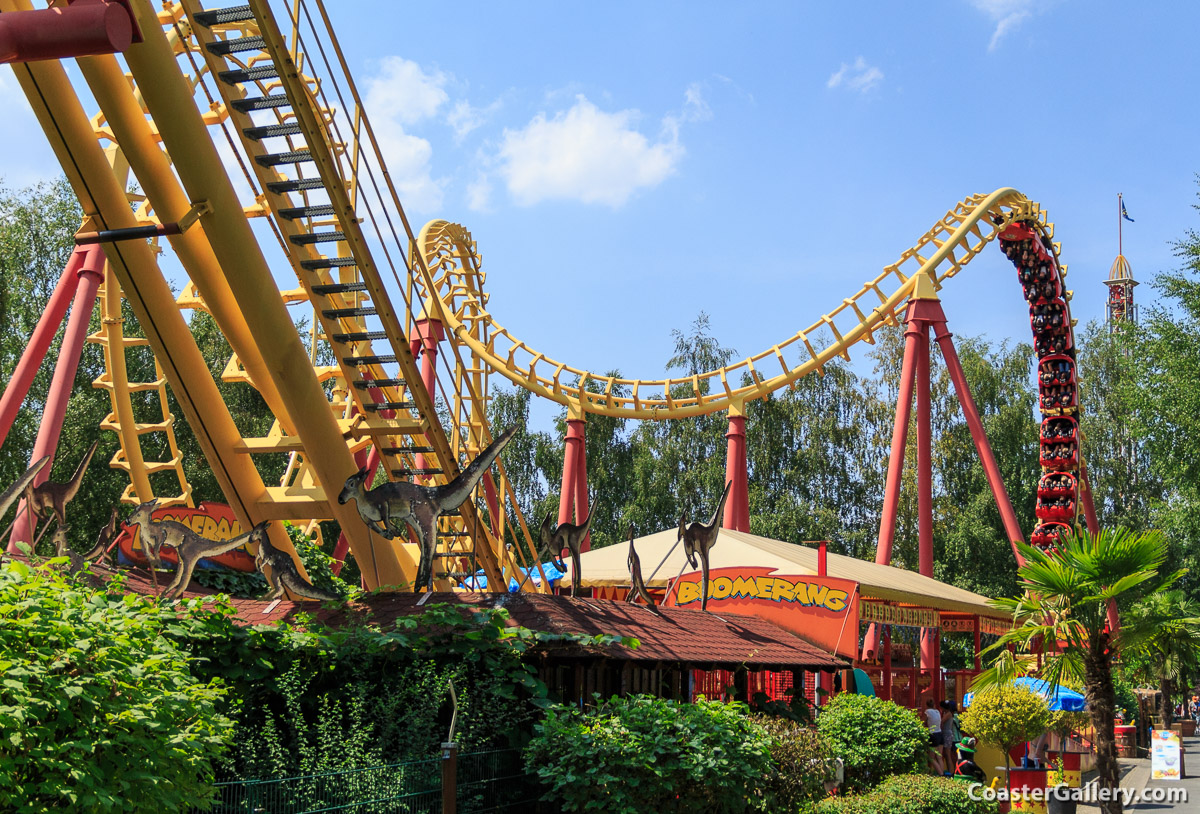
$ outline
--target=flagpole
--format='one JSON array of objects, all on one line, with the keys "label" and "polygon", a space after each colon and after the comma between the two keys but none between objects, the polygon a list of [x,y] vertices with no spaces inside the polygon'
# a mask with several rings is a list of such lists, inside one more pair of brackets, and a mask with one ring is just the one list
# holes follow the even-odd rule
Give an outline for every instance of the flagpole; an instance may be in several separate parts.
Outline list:
[{"label": "flagpole", "polygon": [[1122,193],[1118,193],[1118,221],[1119,243],[1119,249],[1118,254],[1123,256],[1123,235],[1122,230],[1123,226],[1122,219]]}]

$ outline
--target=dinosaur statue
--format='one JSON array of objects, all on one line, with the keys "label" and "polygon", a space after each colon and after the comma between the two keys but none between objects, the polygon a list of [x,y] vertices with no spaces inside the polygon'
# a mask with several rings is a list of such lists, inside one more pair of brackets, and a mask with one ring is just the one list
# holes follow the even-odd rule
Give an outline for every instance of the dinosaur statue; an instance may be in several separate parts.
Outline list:
[{"label": "dinosaur statue", "polygon": [[271,521],[267,520],[255,525],[248,531],[223,541],[215,541],[201,536],[182,524],[171,521],[159,521],[151,526],[169,526],[162,544],[174,546],[178,559],[178,563],[173,581],[164,591],[164,597],[171,599],[182,597],[189,585],[195,569],[201,559],[218,556],[248,544],[261,544],[266,537],[266,531]]},{"label": "dinosaur statue", "polygon": [[596,513],[596,505],[592,505],[586,520],[583,524],[561,523],[553,525],[553,513],[547,513],[540,526],[539,537],[541,547],[550,553],[560,571],[565,571],[560,552],[565,548],[570,551],[572,562],[572,575],[571,595],[576,597],[581,575],[581,546],[589,531],[593,519]]},{"label": "dinosaur statue", "polygon": [[697,567],[696,557],[699,557],[701,572],[702,611],[707,609],[710,563],[709,554],[718,537],[725,503],[732,485],[731,479],[726,485],[713,515],[707,524],[696,522],[686,523],[686,516],[681,516],[677,541],[682,540],[684,545],[684,551],[689,565],[693,568]]},{"label": "dinosaur statue", "polygon": [[139,538],[143,550],[156,567],[161,563],[161,551],[165,546],[175,549],[178,560],[174,579],[164,591],[163,597],[167,599],[178,599],[185,593],[198,562],[203,558],[218,556],[247,544],[262,543],[266,538],[266,530],[271,521],[264,521],[238,536],[221,541],[214,541],[200,535],[184,524],[171,520],[153,520],[152,515],[159,501],[155,499],[138,506],[128,520],[129,525],[137,524],[139,528]]},{"label": "dinosaur statue", "polygon": [[102,558],[108,544],[116,533],[115,522],[118,510],[114,509],[110,526],[106,526],[102,531],[96,543],[91,550],[84,554],[79,554],[70,548],[68,541],[69,526],[57,524],[52,539],[55,551],[55,557],[65,557],[69,559],[68,570],[70,574],[77,574],[87,565]]},{"label": "dinosaur statue", "polygon": [[406,523],[417,536],[421,552],[415,587],[432,591],[433,561],[437,543],[437,524],[440,516],[454,511],[465,501],[517,430],[515,424],[498,436],[451,482],[440,486],[429,486],[408,482],[387,482],[374,489],[367,489],[368,470],[363,468],[348,478],[338,497],[339,504],[345,504],[354,499],[360,516],[369,529],[390,540],[396,537],[400,524]]},{"label": "dinosaur statue", "polygon": [[8,510],[21,494],[25,492],[36,477],[49,461],[49,456],[44,456],[29,467],[22,476],[0,495],[0,521],[4,517]]},{"label": "dinosaur statue", "polygon": [[631,579],[631,588],[625,600],[630,603],[635,603],[638,598],[642,598],[653,612],[659,613],[656,603],[646,587],[641,570],[640,559],[637,554],[634,545],[634,526],[630,522],[629,531],[629,546],[628,563]]},{"label": "dinosaur statue", "polygon": [[98,446],[98,439],[91,446],[78,465],[70,480],[64,483],[53,482],[48,480],[32,488],[27,506],[29,511],[44,519],[52,514],[60,526],[66,525],[65,509],[67,505],[75,496],[80,488],[83,476]]},{"label": "dinosaur statue", "polygon": [[265,532],[266,523],[257,525],[254,530],[262,529],[255,560],[258,569],[268,581],[271,590],[265,598],[271,601],[279,600],[283,597],[285,589],[294,595],[318,601],[340,601],[342,597],[317,588],[301,576],[290,554],[273,546]]}]

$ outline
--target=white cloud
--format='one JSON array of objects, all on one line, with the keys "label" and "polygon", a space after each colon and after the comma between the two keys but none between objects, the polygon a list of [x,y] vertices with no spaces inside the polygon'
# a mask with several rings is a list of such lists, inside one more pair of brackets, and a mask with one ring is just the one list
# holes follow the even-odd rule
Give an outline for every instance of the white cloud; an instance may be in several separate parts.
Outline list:
[{"label": "white cloud", "polygon": [[638,190],[656,186],[674,173],[685,152],[678,139],[679,122],[707,108],[697,89],[694,102],[686,96],[683,115],[663,117],[661,136],[654,144],[634,127],[638,114],[635,110],[604,112],[580,94],[570,110],[558,112],[551,118],[540,112],[522,130],[505,130],[498,155],[498,173],[504,180],[509,193],[518,205],[529,206],[545,200],[570,200],[620,207]]},{"label": "white cloud", "polygon": [[827,88],[833,89],[843,86],[850,90],[865,93],[876,87],[884,78],[883,72],[877,67],[869,65],[863,57],[859,56],[852,65],[842,63],[839,70],[831,75],[827,83]]},{"label": "white cloud", "polygon": [[490,202],[492,191],[492,185],[490,179],[486,173],[480,173],[475,181],[467,185],[467,200],[469,209],[478,212],[490,212]]},{"label": "white cloud", "polygon": [[448,96],[444,88],[448,78],[441,72],[427,74],[416,62],[393,56],[382,59],[380,73],[369,80],[367,99],[373,111],[381,110],[401,124],[410,125],[434,116],[440,107],[448,101]]},{"label": "white cloud", "polygon": [[368,79],[365,102],[389,170],[407,207],[424,212],[434,211],[441,206],[445,182],[432,176],[432,147],[429,141],[409,132],[407,128],[434,117],[449,98],[444,88],[448,78],[440,72],[428,74],[417,63],[397,57],[389,57],[382,60],[380,73]]},{"label": "white cloud", "polygon": [[978,10],[986,14],[996,25],[988,47],[988,51],[994,51],[1002,38],[1010,31],[1015,29],[1025,20],[1032,16],[1034,5],[1033,0],[970,0],[971,4]]},{"label": "white cloud", "polygon": [[481,126],[497,111],[501,108],[502,102],[498,100],[483,108],[473,106],[466,100],[458,100],[446,117],[446,122],[454,131],[454,141],[460,143],[470,133]]},{"label": "white cloud", "polygon": [[710,120],[713,115],[711,109],[703,97],[700,83],[692,83],[685,91],[685,104],[682,119],[689,122]]}]

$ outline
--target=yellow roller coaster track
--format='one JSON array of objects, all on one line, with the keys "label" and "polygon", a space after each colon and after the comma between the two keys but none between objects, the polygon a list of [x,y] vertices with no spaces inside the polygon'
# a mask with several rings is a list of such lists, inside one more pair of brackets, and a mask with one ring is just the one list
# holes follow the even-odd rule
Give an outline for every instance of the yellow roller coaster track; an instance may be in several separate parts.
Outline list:
[{"label": "yellow roller coaster track", "polygon": [[[594,414],[635,419],[680,418],[725,410],[740,411],[746,402],[761,398],[811,373],[823,374],[823,366],[838,357],[849,359],[849,349],[858,342],[874,343],[874,332],[882,325],[895,325],[921,277],[932,280],[937,288],[968,265],[1014,218],[1025,221],[1052,240],[1054,229],[1041,207],[1015,190],[1005,188],[986,195],[971,196],[954,207],[894,263],[813,324],[761,352],[730,365],[693,376],[670,379],[627,379],[597,374],[559,362],[526,345],[496,321],[486,307],[480,259],[470,235],[462,226],[441,221],[430,222],[421,232],[419,243],[433,277],[432,285],[418,277],[418,294],[446,325],[449,335],[489,368],[535,394],[562,404],[576,415]],[[1067,266],[1058,265],[1063,277]]]}]

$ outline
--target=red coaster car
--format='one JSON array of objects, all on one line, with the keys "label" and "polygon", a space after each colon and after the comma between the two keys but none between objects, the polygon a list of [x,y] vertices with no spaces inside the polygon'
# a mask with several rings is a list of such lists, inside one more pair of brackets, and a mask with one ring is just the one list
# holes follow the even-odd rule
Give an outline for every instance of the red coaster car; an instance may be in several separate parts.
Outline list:
[{"label": "red coaster car", "polygon": [[1042,475],[1039,480],[1037,493],[1039,500],[1052,498],[1067,497],[1074,499],[1077,493],[1077,481],[1074,475],[1068,472],[1053,472]]},{"label": "red coaster car", "polygon": [[1076,388],[1072,385],[1041,385],[1039,398],[1041,410],[1047,413],[1055,411],[1061,411],[1070,410],[1076,407]]},{"label": "red coaster car", "polygon": [[1043,386],[1050,385],[1074,385],[1076,381],[1075,362],[1071,357],[1065,354],[1055,354],[1041,358],[1038,368],[1039,372],[1039,384]]},{"label": "red coaster car", "polygon": [[1065,333],[1068,326],[1067,321],[1065,301],[1059,299],[1035,304],[1030,307],[1030,319],[1032,329],[1035,335]]},{"label": "red coaster car", "polygon": [[1058,276],[1051,273],[1042,274],[1048,267],[1044,265],[1022,272],[1021,277],[1025,298],[1029,303],[1034,304],[1055,300],[1061,297],[1062,291]]},{"label": "red coaster car", "polygon": [[1031,536],[1031,544],[1036,547],[1044,549],[1057,547],[1060,537],[1070,535],[1071,529],[1067,524],[1060,522],[1044,522],[1036,526]]},{"label": "red coaster car", "polygon": [[1035,337],[1035,351],[1039,358],[1054,355],[1066,355],[1070,357],[1074,355],[1074,351],[1070,331],[1058,334],[1046,334]]},{"label": "red coaster car", "polygon": [[1039,492],[1036,508],[1036,515],[1042,522],[1055,521],[1071,522],[1075,520],[1077,507],[1077,502],[1074,496],[1063,496],[1045,497]]},{"label": "red coaster car", "polygon": [[999,234],[999,238],[1003,243],[1014,243],[1022,241],[1038,241],[1038,235],[1032,227],[1025,223],[1014,221],[1004,228]]},{"label": "red coaster car", "polygon": [[1058,442],[1078,442],[1078,426],[1076,420],[1069,416],[1056,416],[1042,420],[1040,431],[1040,441],[1053,443]]},{"label": "red coaster car", "polygon": [[1075,471],[1078,467],[1078,444],[1072,441],[1063,443],[1053,442],[1046,442],[1041,444],[1040,463],[1043,468],[1050,471]]}]

